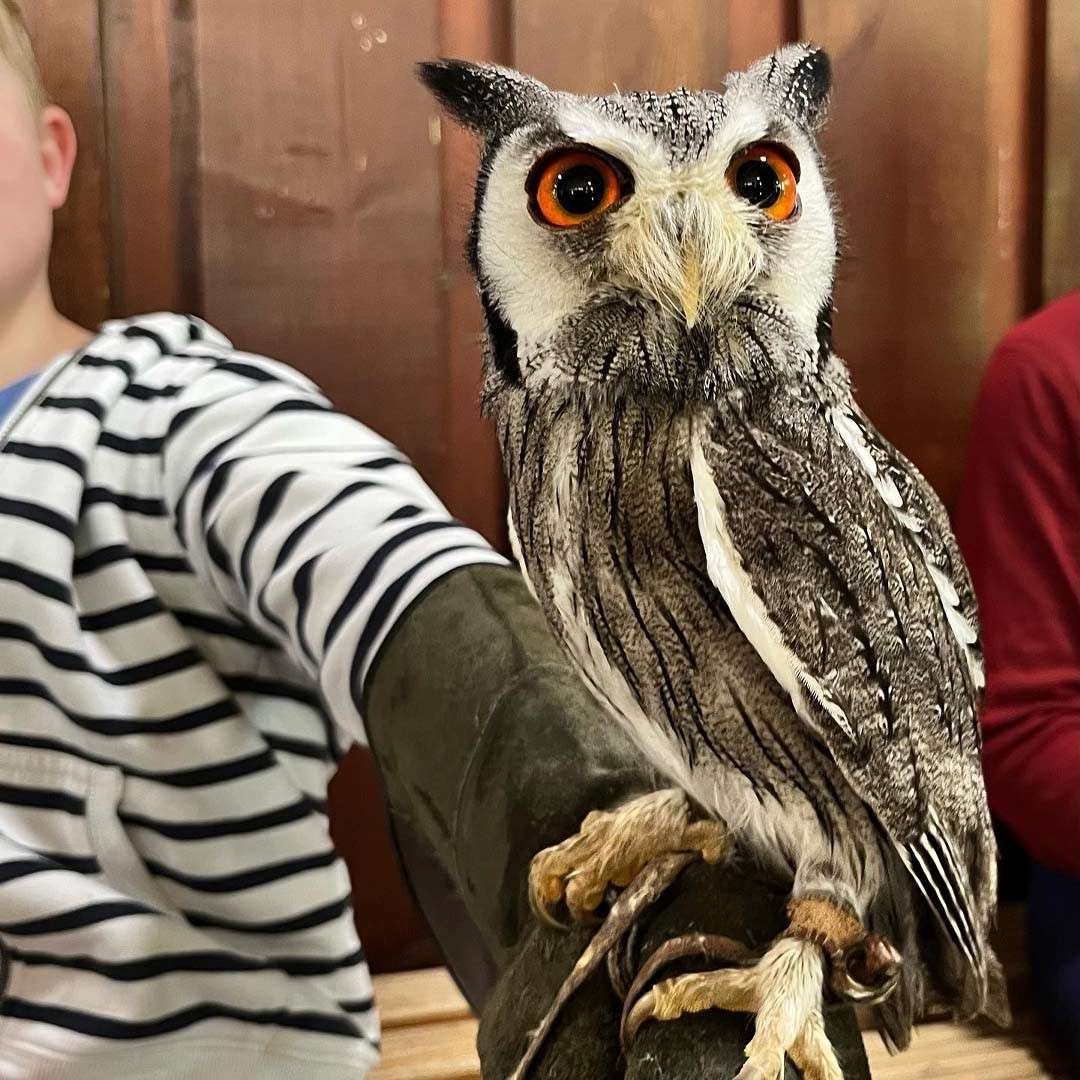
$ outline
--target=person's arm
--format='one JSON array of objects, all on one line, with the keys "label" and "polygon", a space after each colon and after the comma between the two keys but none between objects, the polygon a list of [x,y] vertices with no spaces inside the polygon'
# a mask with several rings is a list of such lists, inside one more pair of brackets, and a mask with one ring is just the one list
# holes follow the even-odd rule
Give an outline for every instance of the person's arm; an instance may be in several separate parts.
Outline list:
[{"label": "person's arm", "polygon": [[1080,372],[1074,338],[1052,355],[1022,327],[1003,342],[989,365],[975,412],[966,474],[955,516],[956,532],[975,584],[987,670],[987,693],[981,716],[984,737],[983,763],[991,806],[1033,857],[1045,865],[1080,877],[1080,424]]},{"label": "person's arm", "polygon": [[[486,1076],[505,1076],[590,934],[561,934],[539,928],[526,909],[527,867],[536,851],[573,833],[588,810],[615,803],[656,785],[640,758],[572,670],[520,577],[474,533],[454,521],[397,451],[360,424],[330,411],[316,388],[280,365],[245,360],[247,379],[230,370],[201,377],[182,398],[164,453],[168,496],[190,559],[230,606],[278,643],[319,686],[336,721],[353,738],[367,734],[384,781],[395,829],[422,906],[474,1005],[485,1007],[480,1046]],[[783,926],[783,897],[742,866],[694,871],[667,896],[648,932],[646,947],[691,925],[764,943]],[[628,1076],[647,1075],[662,1061],[667,1076],[728,1077],[738,1070],[746,1035],[742,1017],[713,1013],[644,1029],[630,1057]],[[611,1075],[617,1060],[617,1003],[601,974],[580,992],[532,1076],[595,1080]],[[851,1062],[850,1077],[866,1076],[860,1038],[849,1009],[829,1016],[834,1045]]]},{"label": "person's arm", "polygon": [[372,658],[400,613],[436,579],[463,565],[506,563],[476,532],[453,519],[399,450],[362,424],[336,411],[310,381],[288,367],[262,358],[237,354],[194,380],[175,401],[175,415],[162,451],[166,496],[191,565],[231,609],[281,647],[300,673],[316,684],[345,741],[365,738],[358,706]]}]

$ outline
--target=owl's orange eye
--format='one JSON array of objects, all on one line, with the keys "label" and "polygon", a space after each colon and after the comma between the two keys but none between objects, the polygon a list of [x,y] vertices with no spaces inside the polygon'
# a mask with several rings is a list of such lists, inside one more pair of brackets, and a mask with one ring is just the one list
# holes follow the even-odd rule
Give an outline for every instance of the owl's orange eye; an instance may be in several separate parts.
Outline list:
[{"label": "owl's orange eye", "polygon": [[793,153],[775,143],[761,142],[747,147],[732,158],[726,174],[728,182],[737,195],[759,208],[772,220],[781,221],[791,218],[798,208],[797,184],[799,177],[799,164]]},{"label": "owl's orange eye", "polygon": [[531,215],[540,223],[557,228],[568,228],[597,218],[628,194],[632,187],[629,175],[621,165],[598,151],[583,147],[557,149],[542,156],[531,169],[526,184]]}]

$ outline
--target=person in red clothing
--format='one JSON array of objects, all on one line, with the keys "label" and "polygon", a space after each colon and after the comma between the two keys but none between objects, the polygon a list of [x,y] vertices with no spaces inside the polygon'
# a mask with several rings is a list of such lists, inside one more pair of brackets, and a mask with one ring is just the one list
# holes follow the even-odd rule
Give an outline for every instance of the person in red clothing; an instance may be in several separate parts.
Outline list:
[{"label": "person in red clothing", "polygon": [[1029,945],[1032,974],[1048,1020],[1059,1030],[1080,1066],[1080,292],[1055,301],[1010,331],[995,351],[985,374],[976,408],[966,473],[955,515],[956,534],[971,571],[978,602],[987,673],[986,696],[982,712],[984,769],[991,808],[1033,858],[1029,897]]}]

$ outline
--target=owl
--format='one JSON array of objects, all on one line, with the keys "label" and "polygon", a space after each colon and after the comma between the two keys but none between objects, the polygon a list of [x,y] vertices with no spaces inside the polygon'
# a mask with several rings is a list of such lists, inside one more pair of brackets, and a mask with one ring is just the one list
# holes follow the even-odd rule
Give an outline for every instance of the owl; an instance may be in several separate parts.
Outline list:
[{"label": "owl", "polygon": [[737,849],[790,883],[789,927],[752,966],[668,979],[637,1004],[645,1020],[713,1006],[757,1013],[742,1080],[778,1077],[787,1052],[811,1077],[842,1075],[820,1019],[824,994],[872,1004],[887,1044],[902,1049],[922,1008],[944,1002],[960,1015],[1006,1016],[1000,969],[987,940],[996,901],[996,853],[981,773],[977,705],[983,681],[973,590],[941,504],[918,470],[881,436],[855,400],[847,368],[832,348],[833,289],[838,254],[836,212],[819,143],[831,86],[830,62],[822,50],[798,43],[727,77],[722,91],[623,92],[578,97],[501,67],[448,60],[421,65],[421,77],[450,113],[484,140],[469,250],[488,330],[484,406],[497,427],[509,486],[509,529],[515,555],[552,628],[592,692],[671,786],[616,808],[596,808],[573,838],[536,856],[530,891],[540,913],[562,902],[579,918],[665,852],[695,850],[714,861]]}]

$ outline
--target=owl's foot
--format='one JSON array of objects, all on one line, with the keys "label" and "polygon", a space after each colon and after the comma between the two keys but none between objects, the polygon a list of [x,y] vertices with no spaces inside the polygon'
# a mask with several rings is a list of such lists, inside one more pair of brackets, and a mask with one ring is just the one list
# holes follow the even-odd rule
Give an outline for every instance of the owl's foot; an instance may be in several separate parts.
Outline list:
[{"label": "owl's foot", "polygon": [[701,856],[708,863],[717,863],[731,850],[728,830],[716,820],[691,820],[687,798],[682,791],[672,789],[646,794],[610,812],[595,811],[586,816],[577,835],[536,855],[531,864],[529,879],[530,902],[536,915],[549,924],[559,925],[552,912],[562,900],[573,918],[581,922],[591,918],[610,886],[625,887],[652,861],[669,853],[686,852]]},{"label": "owl's foot", "polygon": [[807,1080],[842,1080],[842,1071],[825,1031],[822,1013],[823,984],[827,973],[831,987],[844,998],[858,1002],[880,1001],[894,989],[902,961],[895,949],[881,938],[867,933],[856,918],[827,900],[803,899],[791,902],[789,928],[756,963],[733,956],[733,965],[718,970],[682,975],[659,982],[637,1000],[628,999],[624,1020],[623,1041],[632,1039],[640,1027],[650,1019],[671,1020],[685,1014],[716,1008],[756,1014],[755,1034],[746,1048],[746,1062],[735,1080],[778,1080],[783,1074],[785,1054],[789,1055]]},{"label": "owl's foot", "polygon": [[671,1020],[687,1014],[716,1008],[757,1014],[755,1034],[746,1048],[746,1063],[735,1080],[778,1080],[783,1074],[785,1052],[790,1055],[807,1080],[842,1080],[842,1072],[833,1049],[825,1033],[821,1005],[823,969],[821,950],[809,942],[784,936],[754,966],[741,966],[684,975],[659,982],[634,1004],[626,1019],[625,1038],[632,1039],[641,1025],[649,1019]]}]

